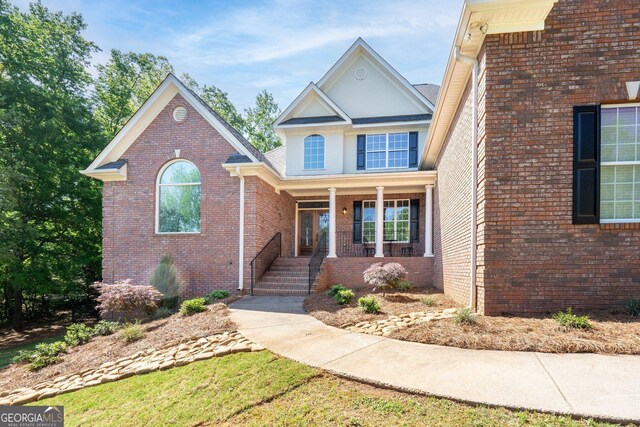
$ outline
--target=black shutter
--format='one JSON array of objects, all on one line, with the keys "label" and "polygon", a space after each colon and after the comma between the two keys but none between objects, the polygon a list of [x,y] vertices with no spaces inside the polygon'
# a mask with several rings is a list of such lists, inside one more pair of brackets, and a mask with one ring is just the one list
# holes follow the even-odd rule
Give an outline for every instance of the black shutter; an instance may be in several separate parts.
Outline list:
[{"label": "black shutter", "polygon": [[362,201],[354,201],[353,204],[353,243],[362,243]]},{"label": "black shutter", "polygon": [[366,170],[366,135],[357,135],[357,170]]},{"label": "black shutter", "polygon": [[420,199],[410,199],[410,242],[419,242],[419,235],[420,235],[419,231],[420,209]]},{"label": "black shutter", "polygon": [[573,224],[593,224],[599,222],[600,173],[600,106],[595,105],[591,106],[574,106],[574,143],[573,182]]},{"label": "black shutter", "polygon": [[409,132],[409,167],[418,167],[418,132]]}]

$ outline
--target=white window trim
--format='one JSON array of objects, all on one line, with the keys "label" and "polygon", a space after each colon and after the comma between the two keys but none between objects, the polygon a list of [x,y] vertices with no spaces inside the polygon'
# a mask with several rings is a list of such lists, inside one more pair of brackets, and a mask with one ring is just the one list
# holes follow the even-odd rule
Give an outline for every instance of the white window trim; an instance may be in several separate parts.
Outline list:
[{"label": "white window trim", "polygon": [[[600,224],[614,224],[618,223],[623,224],[636,223],[640,223],[640,218],[625,218],[603,219],[600,213]],[[635,166],[640,165],[640,161],[608,161],[604,162],[600,161],[600,167],[613,166]],[[616,109],[628,107],[633,107],[640,108],[640,103],[623,103],[621,104],[605,104],[601,105],[601,109]],[[640,126],[640,110],[636,109],[636,126]],[[602,210],[602,180],[600,180],[600,205],[600,210]],[[602,140],[600,140],[600,149],[602,152]],[[640,145],[640,140],[637,140],[636,145]],[[600,132],[600,138],[602,138],[602,130]],[[616,125],[616,129],[618,130],[620,126]],[[599,127],[602,129],[602,123]],[[612,127],[609,124],[607,127]],[[638,135],[635,137],[638,139]],[[634,195],[635,191],[633,191]]]},{"label": "white window trim", "polygon": [[[185,162],[193,164],[197,169],[197,166],[188,160],[180,158],[176,158],[164,164],[158,173],[156,179],[155,221],[155,235],[194,235],[201,234],[202,226],[202,217],[199,219],[201,220],[200,227],[200,231],[194,232],[163,232],[159,231],[159,222],[160,200],[160,188],[164,186],[189,186],[198,185],[202,188],[202,175],[199,183],[190,183],[168,184],[161,184],[160,181],[166,169],[173,164],[179,162]],[[202,199],[202,191],[201,193],[201,201]],[[202,215],[202,208],[200,213]],[[200,171],[199,167],[197,171]]]},{"label": "white window trim", "polygon": [[[384,243],[411,243],[411,203],[410,199],[388,199],[383,202],[394,202],[394,210],[398,210],[397,209],[398,202],[405,201],[407,202],[407,208],[409,211],[409,217],[407,221],[408,229],[408,239],[403,241],[391,240],[383,240]],[[362,241],[364,244],[364,231],[365,229],[364,224],[365,222],[369,223],[373,222],[375,227],[375,221],[364,221],[364,203],[373,203],[373,204],[377,212],[377,205],[376,200],[362,200]],[[397,223],[398,225],[397,215],[394,214],[394,240],[397,236]],[[384,228],[384,223],[392,222],[384,219],[384,210],[383,212],[383,228]],[[383,237],[384,235],[384,229],[383,230]]]},{"label": "white window trim", "polygon": [[[365,135],[365,170],[377,170],[400,169],[409,169],[409,150],[410,142],[409,144],[410,132],[408,131],[404,132],[373,133]],[[389,134],[407,134],[407,150],[400,150],[396,149],[392,150],[389,149]],[[389,152],[404,152],[406,151],[407,155],[407,162],[406,166],[389,166]],[[367,148],[367,141],[368,137],[375,135],[385,135],[385,149],[369,150]],[[385,167],[369,167],[367,159],[369,153],[379,153],[382,152],[386,153],[385,158]]]},{"label": "white window trim", "polygon": [[[305,136],[303,140],[303,170],[318,171],[325,170],[326,166],[326,139],[323,135],[319,134],[310,134]],[[307,168],[305,163],[306,151],[306,139],[313,136],[321,136],[322,140],[323,159],[321,167]]]}]

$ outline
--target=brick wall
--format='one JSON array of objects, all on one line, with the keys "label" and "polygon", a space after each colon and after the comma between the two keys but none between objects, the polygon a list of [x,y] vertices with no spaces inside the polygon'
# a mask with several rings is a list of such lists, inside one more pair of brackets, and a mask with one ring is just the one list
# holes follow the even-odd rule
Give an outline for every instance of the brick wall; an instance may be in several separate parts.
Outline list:
[{"label": "brick wall", "polygon": [[[573,106],[627,99],[625,81],[638,79],[640,75],[640,6],[633,0],[562,0],[556,4],[548,17],[544,31],[517,34],[488,36],[485,42],[486,56],[487,116],[485,228],[483,253],[486,264],[483,280],[486,292],[483,310],[487,313],[528,313],[553,311],[568,307],[583,309],[620,307],[623,300],[640,297],[640,228],[636,225],[626,226],[572,225],[572,206]],[[442,184],[444,173],[439,169],[438,183]]]},{"label": "brick wall", "polygon": [[[438,175],[434,195],[434,284],[459,303],[468,304],[470,300],[471,238],[471,177],[472,155],[472,95],[470,78],[436,165]],[[477,264],[478,308],[482,313],[484,293],[482,277],[484,269],[482,252],[483,248],[484,222],[483,208],[484,204],[484,197],[485,93],[485,56],[483,51],[479,56],[480,67],[479,84],[479,109],[478,114],[479,124],[478,147],[478,245]]]},{"label": "brick wall", "polygon": [[[231,176],[220,165],[236,150],[178,94],[156,118],[124,154],[122,158],[128,159],[128,181],[105,183],[103,190],[103,279],[109,283],[119,279],[132,278],[137,284],[148,284],[151,276],[162,256],[167,252],[172,255],[178,269],[179,280],[184,284],[183,296],[198,296],[216,288],[233,290],[237,288],[238,270],[238,235],[239,179]],[[190,235],[155,235],[155,185],[158,172],[166,162],[175,158],[175,149],[181,149],[180,157],[191,161],[199,168],[201,175],[201,233]],[[178,106],[184,106],[188,111],[187,120],[177,124],[172,118],[172,112]]]}]

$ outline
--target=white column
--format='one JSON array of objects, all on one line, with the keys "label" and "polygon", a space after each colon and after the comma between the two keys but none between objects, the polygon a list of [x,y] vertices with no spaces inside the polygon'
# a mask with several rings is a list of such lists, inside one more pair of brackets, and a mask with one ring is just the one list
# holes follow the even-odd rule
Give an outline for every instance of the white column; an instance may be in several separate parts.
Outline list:
[{"label": "white column", "polygon": [[425,240],[425,250],[424,257],[434,257],[433,250],[433,185],[425,185],[426,190],[425,197],[426,204],[425,219],[425,226],[424,224],[425,232],[424,238]]},{"label": "white column", "polygon": [[375,213],[376,214],[375,229],[375,240],[376,244],[375,248],[375,257],[384,257],[383,247],[384,217],[384,206],[383,191],[385,187],[381,186],[376,187],[377,193],[377,197]]},{"label": "white column", "polygon": [[239,281],[238,289],[241,290],[243,289],[244,276],[244,215],[245,181],[244,176],[240,175],[239,177],[240,181],[240,185],[239,218]]},{"label": "white column", "polygon": [[336,253],[336,188],[328,188],[330,197],[329,200],[329,239],[328,258],[334,258],[337,256]]}]

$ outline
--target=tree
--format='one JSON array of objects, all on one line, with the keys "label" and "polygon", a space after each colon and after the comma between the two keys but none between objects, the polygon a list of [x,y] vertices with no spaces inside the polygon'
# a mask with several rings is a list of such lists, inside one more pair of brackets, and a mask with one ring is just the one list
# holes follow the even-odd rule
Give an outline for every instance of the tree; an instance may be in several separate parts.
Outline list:
[{"label": "tree", "polygon": [[90,106],[85,96],[92,79],[86,70],[91,56],[98,48],[81,36],[86,24],[78,14],[52,13],[40,3],[31,4],[27,12],[21,12],[4,0],[0,0],[0,178],[0,286],[5,297],[5,309],[12,312],[12,324],[16,329],[22,326],[23,298],[29,295],[50,293],[67,294],[87,286],[100,276],[100,187],[96,181],[87,179],[77,173],[90,162],[104,142],[92,116]]},{"label": "tree", "polygon": [[241,133],[244,133],[246,125],[244,119],[230,100],[227,93],[213,85],[208,85],[200,86],[190,75],[186,74],[181,75],[181,80],[228,123]]},{"label": "tree", "polygon": [[112,137],[140,107],[168,74],[173,72],[173,68],[165,57],[146,53],[122,52],[113,48],[109,61],[104,65],[97,65],[98,76],[95,85],[94,101],[96,106],[95,115],[108,137]]},{"label": "tree", "polygon": [[274,122],[280,114],[280,110],[272,95],[268,91],[264,90],[257,95],[256,100],[255,107],[246,109],[246,130],[249,140],[256,148],[262,152],[266,152],[278,147],[282,144],[279,138],[275,133],[272,126]]}]

